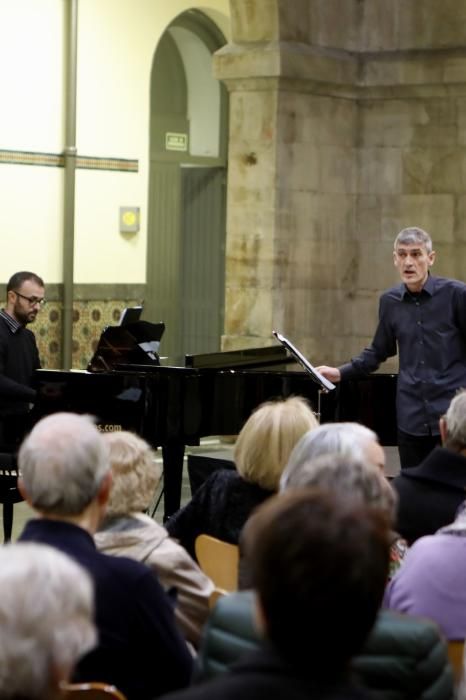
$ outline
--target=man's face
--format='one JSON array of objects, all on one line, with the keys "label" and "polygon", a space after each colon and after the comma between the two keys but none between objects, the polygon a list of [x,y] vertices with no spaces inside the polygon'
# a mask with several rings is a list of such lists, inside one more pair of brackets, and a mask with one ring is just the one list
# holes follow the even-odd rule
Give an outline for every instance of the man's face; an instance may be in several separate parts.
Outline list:
[{"label": "man's face", "polygon": [[435,252],[428,253],[424,244],[398,244],[394,253],[394,264],[398,268],[401,279],[410,292],[417,292],[421,291],[427,279],[429,268],[433,265],[435,258]]},{"label": "man's face", "polygon": [[25,280],[17,290],[8,292],[6,311],[22,325],[26,325],[34,321],[41,307],[41,304],[44,298],[44,288],[32,280]]}]

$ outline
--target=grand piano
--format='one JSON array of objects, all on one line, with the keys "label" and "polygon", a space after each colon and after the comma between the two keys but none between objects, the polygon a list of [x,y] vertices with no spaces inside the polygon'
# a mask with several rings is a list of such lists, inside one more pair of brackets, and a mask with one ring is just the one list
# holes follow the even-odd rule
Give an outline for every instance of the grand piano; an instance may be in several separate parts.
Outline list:
[{"label": "grand piano", "polygon": [[43,416],[58,411],[70,411],[95,415],[100,431],[129,430],[138,433],[153,446],[162,448],[164,467],[164,518],[168,517],[180,507],[183,459],[186,445],[198,445],[201,437],[213,435],[236,435],[253,410],[265,400],[301,394],[309,400],[314,410],[320,409],[320,422],[351,420],[361,422],[376,431],[383,445],[396,445],[395,393],[397,375],[379,374],[341,383],[331,393],[322,393],[312,377],[300,367],[285,348],[279,344],[267,347],[185,356],[182,362],[160,361],[157,355],[141,352],[131,338],[131,330],[108,327],[104,332],[88,371],[36,370],[35,382],[39,397],[34,410],[34,423]]}]

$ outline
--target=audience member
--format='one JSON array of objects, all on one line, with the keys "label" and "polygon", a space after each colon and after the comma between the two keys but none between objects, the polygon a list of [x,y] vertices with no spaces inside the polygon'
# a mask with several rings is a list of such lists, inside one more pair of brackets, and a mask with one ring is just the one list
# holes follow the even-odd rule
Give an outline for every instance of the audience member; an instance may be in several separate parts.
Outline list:
[{"label": "audience member", "polygon": [[[348,422],[326,424],[303,436],[293,451],[281,479],[281,490],[303,485],[324,487],[338,491],[341,495],[352,494],[371,505],[377,505],[384,511],[393,525],[396,520],[396,496],[383,474],[384,452],[374,432],[360,424]],[[397,532],[391,531],[391,537],[389,578],[391,578],[401,565],[407,553],[407,543]],[[324,462],[318,462],[325,457]]]},{"label": "audience member", "polygon": [[83,568],[59,551],[46,545],[19,543],[0,548],[0,695],[1,699],[56,700],[61,696],[60,683],[68,681],[77,660],[96,645],[97,635],[93,621],[93,586],[90,578]]},{"label": "audience member", "polygon": [[239,697],[296,700],[348,700],[366,696],[364,692],[352,686],[348,676],[349,662],[361,649],[374,623],[381,602],[388,570],[388,529],[383,516],[375,511],[340,500],[328,492],[305,489],[278,495],[262,505],[250,519],[245,536],[245,551],[257,598],[257,618],[267,640],[261,649],[245,657],[228,671],[210,682],[169,696],[170,700],[235,700]]},{"label": "audience member", "polygon": [[435,448],[418,466],[402,470],[401,474],[394,479],[393,484],[399,497],[397,528],[401,535],[411,544],[422,536],[432,534],[453,520],[459,506],[465,498],[466,480],[466,391],[463,390],[454,397],[445,416],[440,419],[440,433],[443,446]]},{"label": "audience member", "polygon": [[330,454],[337,454],[369,462],[378,467],[383,472],[385,465],[385,453],[379,442],[376,433],[365,426],[354,422],[342,422],[340,423],[329,423],[319,426],[318,430],[306,433],[297,443],[291,454],[280,481],[281,489],[285,488],[294,471],[300,471],[302,463],[320,456]]},{"label": "audience member", "polygon": [[448,640],[466,639],[466,587],[464,583],[466,575],[466,504],[460,510],[454,522],[440,530],[435,534],[419,538],[410,548],[402,568],[397,573],[388,586],[384,600],[384,607],[410,614],[429,618],[437,623]]},{"label": "audience member", "polygon": [[106,444],[90,417],[63,413],[57,413],[42,419],[23,442],[18,457],[21,476],[19,485],[26,500],[37,512],[39,517],[28,522],[21,536],[20,540],[46,543],[70,555],[89,572],[95,585],[96,605],[96,623],[99,634],[99,645],[78,664],[76,680],[102,681],[114,684],[131,700],[148,700],[170,690],[188,685],[192,661],[184,641],[176,628],[172,606],[153,573],[139,562],[126,558],[108,556],[97,551],[93,537],[104,515],[111,485],[111,474]]},{"label": "audience member", "polygon": [[175,616],[186,638],[197,647],[199,642],[201,629],[209,613],[209,598],[214,588],[213,583],[199,568],[183,547],[169,537],[165,528],[143,513],[149,506],[161,475],[161,470],[154,460],[154,455],[149,445],[137,435],[124,431],[103,434],[109,451],[113,477],[106,518],[95,535],[95,540],[99,550],[111,555],[126,556],[142,562],[154,570],[166,591],[174,590],[176,594]]},{"label": "audience member", "polygon": [[247,420],[238,437],[234,451],[235,470],[222,469],[213,473],[194,495],[191,501],[167,521],[167,529],[170,535],[179,540],[191,555],[195,558],[194,544],[198,535],[204,533],[237,545],[242,527],[255,507],[271,496],[278,488],[280,476],[294,446],[304,433],[318,426],[317,420],[304,398],[292,397],[287,399],[264,403]]}]

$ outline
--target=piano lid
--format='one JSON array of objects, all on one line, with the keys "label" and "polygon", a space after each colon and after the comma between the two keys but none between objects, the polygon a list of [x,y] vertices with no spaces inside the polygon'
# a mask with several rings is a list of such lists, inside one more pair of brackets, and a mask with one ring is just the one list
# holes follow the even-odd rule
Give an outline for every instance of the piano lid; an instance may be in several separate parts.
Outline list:
[{"label": "piano lid", "polygon": [[277,345],[258,348],[249,348],[237,350],[221,351],[214,353],[194,354],[185,354],[185,366],[196,369],[211,368],[223,369],[246,368],[255,368],[266,367],[272,365],[280,365],[294,360],[288,356],[285,348]]},{"label": "piano lid", "polygon": [[124,326],[108,326],[102,333],[96,350],[87,367],[90,372],[102,372],[117,369],[117,365],[141,365],[152,366],[160,364],[158,352],[161,339],[165,329],[164,322],[154,323],[143,321],[138,321]]}]

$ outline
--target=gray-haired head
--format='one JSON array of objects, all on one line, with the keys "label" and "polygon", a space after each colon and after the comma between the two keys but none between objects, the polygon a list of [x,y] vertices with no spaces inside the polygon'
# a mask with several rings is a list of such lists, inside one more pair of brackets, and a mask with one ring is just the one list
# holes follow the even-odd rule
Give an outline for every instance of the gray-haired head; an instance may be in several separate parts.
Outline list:
[{"label": "gray-haired head", "polygon": [[466,447],[466,390],[463,389],[454,396],[444,417],[446,428],[444,432],[444,446],[452,450],[459,452]]},{"label": "gray-haired head", "polygon": [[394,242],[394,248],[395,252],[399,245],[423,245],[428,253],[431,253],[433,248],[432,240],[429,234],[424,230],[418,227],[408,227],[401,230],[398,234]]},{"label": "gray-haired head", "polygon": [[66,516],[81,514],[96,496],[103,479],[110,469],[107,446],[90,416],[67,413],[55,413],[39,421],[24,441],[18,454],[18,464],[24,488],[34,508],[42,513]]},{"label": "gray-haired head", "polygon": [[370,429],[360,424],[351,422],[343,423],[327,423],[305,434],[296,445],[291,454],[286,467],[283,472],[280,482],[280,490],[287,488],[289,480],[295,478],[295,473],[299,472],[303,464],[322,455],[331,454],[337,454],[345,457],[363,461],[368,461],[383,469],[384,463],[384,453],[378,442],[377,435]]},{"label": "gray-haired head", "polygon": [[42,544],[21,542],[0,548],[0,624],[2,632],[0,636],[0,698],[27,698],[31,700],[45,700],[58,695],[58,682],[66,679],[81,656],[94,647],[97,639],[93,618],[93,587],[89,575],[79,565],[57,549]]},{"label": "gray-haired head", "polygon": [[374,507],[382,511],[393,523],[395,519],[397,502],[395,493],[382,473],[380,469],[366,460],[340,454],[329,453],[302,461],[299,469],[290,474],[284,490],[295,488],[314,487],[329,491],[334,495],[345,500]]},{"label": "gray-haired head", "polygon": [[155,455],[150,445],[137,435],[127,431],[120,431],[116,432],[103,433],[102,437],[108,449],[113,478],[109,501],[107,505],[107,517],[127,515],[147,510],[154,496],[155,490],[161,476],[161,468],[155,462]]}]

